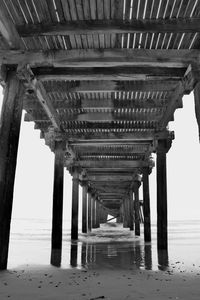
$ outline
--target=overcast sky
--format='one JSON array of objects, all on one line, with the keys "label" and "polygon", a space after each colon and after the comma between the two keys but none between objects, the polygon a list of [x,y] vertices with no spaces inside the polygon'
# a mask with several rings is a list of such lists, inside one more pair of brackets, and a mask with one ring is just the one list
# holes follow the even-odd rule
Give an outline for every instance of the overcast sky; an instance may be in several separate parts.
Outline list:
[{"label": "overcast sky", "polygon": [[[175,121],[170,123],[170,130],[175,130],[175,139],[167,156],[168,194],[168,218],[173,220],[180,219],[198,219],[200,216],[200,208],[199,199],[200,191],[199,187],[200,149],[197,124],[195,119],[193,94],[183,98],[184,105],[184,109],[178,109],[175,114]],[[54,155],[41,139],[39,130],[34,130],[34,122],[22,122],[17,167],[14,196],[13,217],[34,218],[51,218],[52,204],[53,174]],[[65,169],[64,196],[64,218],[70,218],[71,212],[71,192],[72,186],[70,174]],[[151,209],[152,219],[156,220],[156,170],[155,167],[150,177]],[[2,97],[0,97],[0,107],[2,102]],[[0,91],[1,96],[3,91]]]}]

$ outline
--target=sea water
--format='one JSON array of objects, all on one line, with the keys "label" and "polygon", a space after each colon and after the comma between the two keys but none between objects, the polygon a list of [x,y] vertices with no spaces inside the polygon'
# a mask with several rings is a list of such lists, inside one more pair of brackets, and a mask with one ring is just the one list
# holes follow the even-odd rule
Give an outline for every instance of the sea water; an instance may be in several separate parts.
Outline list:
[{"label": "sea water", "polygon": [[[200,263],[200,221],[196,220],[188,221],[169,221],[168,234],[168,251],[157,251],[156,234],[156,223],[152,222],[152,243],[145,243],[143,236],[143,225],[141,225],[141,237],[136,236],[127,228],[123,228],[123,225],[114,223],[101,224],[100,229],[93,229],[91,233],[87,234],[83,234],[79,231],[79,240],[76,242],[71,242],[70,233],[70,220],[64,220],[63,225],[63,240],[61,268],[91,268],[123,269],[132,268],[154,270],[165,270],[169,267],[173,267],[175,271],[188,271],[193,270],[195,266],[199,269]],[[51,247],[51,221],[42,219],[13,219],[11,227],[8,268],[18,267],[24,265],[49,265],[50,261]],[[78,227],[81,228],[81,223]]]}]

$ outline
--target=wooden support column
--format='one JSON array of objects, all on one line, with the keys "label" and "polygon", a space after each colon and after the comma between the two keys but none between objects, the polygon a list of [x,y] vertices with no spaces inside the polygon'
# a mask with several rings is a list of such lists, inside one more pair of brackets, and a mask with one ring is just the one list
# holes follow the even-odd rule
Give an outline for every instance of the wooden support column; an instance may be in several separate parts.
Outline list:
[{"label": "wooden support column", "polygon": [[134,212],[133,197],[133,192],[131,189],[129,199],[129,210],[130,222],[129,226],[131,231],[135,230],[134,229]]},{"label": "wooden support column", "polygon": [[164,140],[158,140],[157,155],[157,243],[158,249],[167,249],[168,245],[167,221],[167,186],[166,167],[166,151],[167,153],[166,145],[166,141]]},{"label": "wooden support column", "polygon": [[144,222],[144,238],[145,242],[150,242],[151,240],[151,224],[150,207],[150,203],[149,186],[149,177],[148,168],[144,168],[143,171],[143,204]]},{"label": "wooden support column", "polygon": [[9,245],[10,225],[12,211],[13,195],[15,175],[17,157],[19,137],[21,120],[23,101],[23,97],[24,89],[22,85],[16,76],[16,71],[8,71],[6,81],[6,86],[4,92],[4,96],[2,109],[0,123],[0,269],[2,270],[7,268],[8,252]]},{"label": "wooden support column", "polygon": [[91,197],[91,193],[88,193],[88,231],[91,231],[92,227],[92,218],[91,205],[92,201]]},{"label": "wooden support column", "polygon": [[198,126],[199,132],[199,141],[200,139],[200,82],[198,82],[195,87],[194,89],[194,93],[195,109],[195,113]]},{"label": "wooden support column", "polygon": [[96,228],[99,228],[100,226],[100,206],[99,201],[96,201]]},{"label": "wooden support column", "polygon": [[140,217],[139,212],[140,208],[139,197],[139,185],[136,181],[134,192],[135,199],[134,203],[135,219],[135,235],[141,236],[140,235]]},{"label": "wooden support column", "polygon": [[54,177],[53,200],[53,204],[52,225],[51,248],[51,264],[58,266],[60,266],[61,262],[62,242],[62,230],[63,208],[63,174],[64,152],[64,145],[62,141],[56,141],[55,144],[55,149],[54,172]]},{"label": "wooden support column", "polygon": [[74,173],[73,171],[73,176],[72,183],[73,181],[72,194],[72,211],[71,228],[71,239],[73,240],[77,240],[78,238],[78,216],[79,198],[79,176],[78,171],[75,167]]},{"label": "wooden support column", "polygon": [[119,223],[123,223],[123,205],[121,205],[119,212],[120,216],[119,214]]},{"label": "wooden support column", "polygon": [[92,205],[92,228],[95,228],[96,224],[96,202],[95,198],[93,198]]},{"label": "wooden support column", "polygon": [[128,228],[128,223],[127,208],[127,202],[125,198],[123,201],[123,226],[124,228]]},{"label": "wooden support column", "polygon": [[82,233],[87,233],[87,186],[85,185],[83,185],[82,190]]}]

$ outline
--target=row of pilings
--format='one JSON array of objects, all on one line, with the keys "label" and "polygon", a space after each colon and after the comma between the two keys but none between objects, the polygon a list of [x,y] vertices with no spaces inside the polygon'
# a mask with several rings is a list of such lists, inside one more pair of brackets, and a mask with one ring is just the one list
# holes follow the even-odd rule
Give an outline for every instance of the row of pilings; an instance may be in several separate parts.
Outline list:
[{"label": "row of pilings", "polygon": [[[11,217],[12,211],[14,183],[17,157],[18,146],[23,102],[23,96],[25,92],[25,88],[16,76],[16,72],[12,70],[8,72],[1,117],[0,136],[0,269],[6,269],[7,267]],[[54,179],[53,202],[52,232],[51,245],[52,251],[51,262],[60,255],[62,247],[62,223],[63,201],[63,186],[64,154],[63,143],[58,141],[55,146],[55,158]],[[157,153],[157,239],[158,249],[167,249],[167,193],[166,170],[166,154],[168,150],[168,141],[164,140],[158,140]],[[72,220],[71,235],[73,240],[78,238],[78,213],[79,191],[79,174],[76,169],[72,174],[73,178],[72,191]],[[148,174],[147,170],[143,170],[144,220],[144,231],[145,241],[150,241],[151,239],[149,185]],[[129,226],[132,231],[135,226],[135,234],[140,235],[139,220],[139,204],[138,189],[134,191],[135,195],[135,215],[133,218],[133,201],[128,205],[129,209]],[[86,220],[88,228],[92,227],[92,222],[89,209]],[[96,204],[96,214],[98,219],[100,210]],[[90,196],[88,196],[88,208],[90,205]],[[104,216],[106,221],[106,212]],[[100,220],[96,223],[100,224]]]}]

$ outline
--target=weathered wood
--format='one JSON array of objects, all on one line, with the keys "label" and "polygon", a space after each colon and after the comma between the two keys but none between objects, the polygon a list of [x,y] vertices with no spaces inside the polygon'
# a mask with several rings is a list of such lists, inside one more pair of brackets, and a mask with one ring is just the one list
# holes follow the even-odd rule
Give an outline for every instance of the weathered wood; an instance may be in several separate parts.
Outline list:
[{"label": "weathered wood", "polygon": [[129,226],[129,216],[128,203],[126,197],[123,202],[123,226],[124,228],[128,228]]},{"label": "weathered wood", "polygon": [[70,265],[73,267],[77,267],[77,262],[78,250],[78,246],[77,242],[72,242],[74,243],[71,243],[70,260]]},{"label": "weathered wood", "polygon": [[134,204],[135,220],[135,235],[141,236],[140,235],[140,221],[139,212],[140,208],[139,195],[139,184],[137,189],[136,187],[134,190]]},{"label": "weathered wood", "polygon": [[[76,112],[73,114],[66,113],[62,115],[62,118],[67,121],[64,122],[89,122],[93,123],[100,122],[124,121],[160,121],[160,120],[165,109],[161,108],[158,111],[148,112],[136,112],[133,111],[128,113],[121,112],[121,115],[117,110],[113,112],[106,112],[102,110],[102,112],[89,112],[84,113],[84,112],[79,114]],[[41,122],[44,121],[48,121],[48,116],[42,113],[35,113],[33,116],[27,113],[24,120],[27,122],[28,121],[37,121]]]},{"label": "weathered wood", "polygon": [[92,228],[96,228],[96,201],[93,197],[92,206]]},{"label": "weathered wood", "polygon": [[144,222],[144,238],[145,242],[147,242],[151,241],[151,222],[150,207],[150,203],[149,186],[149,179],[148,168],[144,168],[143,171],[143,204]]},{"label": "weathered wood", "polygon": [[79,199],[79,177],[78,172],[76,169],[73,174],[72,185],[72,209],[71,226],[71,239],[73,240],[77,240],[78,238],[78,217]]},{"label": "weathered wood", "polygon": [[114,182],[113,181],[118,183],[119,185],[119,182],[123,182],[125,183],[130,181],[130,183],[133,179],[133,176],[129,176],[125,175],[124,176],[120,175],[89,175],[88,178],[88,180],[91,180],[93,182],[102,182],[102,184],[110,182]]},{"label": "weathered wood", "polygon": [[8,13],[5,5],[3,1],[1,1],[0,4],[0,32],[3,37],[11,49],[18,49],[21,47],[22,43],[16,28],[12,22]]},{"label": "weathered wood", "polygon": [[[57,101],[53,102],[54,106],[58,110],[59,110],[61,113],[64,108],[67,112],[67,110],[71,112],[76,111],[79,109],[95,110],[118,109],[127,108],[136,110],[142,108],[147,110],[150,109],[154,108],[156,110],[160,108],[164,108],[167,104],[168,100],[166,99],[152,99],[151,101],[147,101],[150,100],[148,98],[140,100],[130,99],[132,100],[104,99],[80,99],[79,101],[72,103],[66,100],[63,101],[58,97]],[[38,99],[34,96],[26,96],[24,100],[24,108],[27,109],[41,110],[41,104],[36,101]]]},{"label": "weathered wood", "polygon": [[48,50],[50,51],[32,50],[28,51],[22,50],[0,50],[0,64],[10,64],[14,65],[19,64],[28,64],[32,67],[46,66],[49,67],[87,67],[85,68],[94,67],[104,67],[127,66],[152,67],[168,67],[179,68],[188,67],[189,64],[194,63],[199,60],[199,50],[180,50],[171,49],[166,50],[162,49],[161,50],[147,49],[91,49],[83,50],[77,49],[79,50]]},{"label": "weathered wood", "polygon": [[13,195],[15,175],[17,157],[19,137],[22,111],[23,99],[24,88],[16,76],[16,71],[9,71],[7,74],[6,85],[5,89],[0,122],[0,269],[7,269],[8,251],[9,246],[10,224],[12,211]]},{"label": "weathered wood", "polygon": [[[124,91],[128,92],[137,91],[157,91],[155,92],[162,91],[168,91],[172,90],[177,87],[178,81],[168,80],[169,81],[161,80],[159,81],[155,80],[144,82],[146,81],[129,81],[131,82],[124,81],[126,82],[118,81],[108,81],[102,80],[100,81],[83,81],[73,82],[67,86],[65,82],[63,82],[66,86],[66,89],[64,85],[63,88],[64,92],[78,92],[82,93],[101,92],[105,92],[103,93],[109,92]],[[52,89],[52,86],[46,86],[44,82],[44,85],[46,88],[47,93],[55,92],[59,92],[60,90],[60,85],[62,82],[62,80],[59,84],[55,83]]]},{"label": "weathered wood", "polygon": [[129,206],[130,222],[130,230],[133,231],[134,229],[134,209],[133,196],[133,192],[134,191],[130,190],[129,201]]},{"label": "weathered wood", "polygon": [[165,140],[160,140],[158,141],[157,154],[157,243],[158,249],[167,249],[168,245],[168,239],[167,220],[167,187],[166,166],[166,154],[167,150],[166,149]]},{"label": "weathered wood", "polygon": [[167,106],[167,108],[160,121],[158,127],[159,125],[160,130],[165,129],[169,121],[173,120],[173,116],[176,109],[178,108],[182,108],[182,98],[184,94],[184,88],[182,82],[180,82],[177,86],[174,93],[171,98]]},{"label": "weathered wood", "polygon": [[169,249],[158,249],[158,269],[162,271],[164,271],[168,270],[169,266],[168,250]]},{"label": "weathered wood", "polygon": [[78,161],[76,164],[81,167],[86,168],[108,168],[112,169],[125,168],[129,169],[128,168],[132,169],[133,168],[144,167],[148,165],[148,162],[142,161],[134,161],[130,160],[119,161],[121,160],[112,161],[104,160],[100,161],[96,160],[98,161]]},{"label": "weathered wood", "polygon": [[93,131],[93,132],[92,136],[89,132],[87,135],[86,131],[84,134],[73,135],[73,137],[70,137],[70,140],[73,140],[73,143],[83,143],[81,144],[91,143],[91,142],[104,145],[106,143],[114,142],[126,141],[126,143],[131,142],[145,142],[154,140],[156,138],[166,138],[170,135],[173,135],[173,133],[165,129],[164,130],[160,132],[156,132],[148,130],[146,131],[142,130],[141,132],[136,131],[134,132],[125,132],[121,133],[119,132],[115,133],[111,132],[103,132],[97,133]]},{"label": "weathered wood", "polygon": [[88,193],[88,231],[91,231],[92,227],[92,215],[91,206],[92,206],[91,203],[92,205],[91,193]]},{"label": "weathered wood", "polygon": [[87,188],[86,184],[82,186],[82,231],[83,233],[87,233]]},{"label": "weathered wood", "polygon": [[200,82],[198,82],[195,87],[194,90],[194,95],[195,109],[195,113],[198,126],[199,138],[200,141]]},{"label": "weathered wood", "polygon": [[18,67],[18,76],[27,82],[30,89],[32,89],[36,96],[39,102],[40,103],[52,124],[56,129],[60,129],[60,122],[59,117],[50,100],[48,94],[47,94],[43,85],[42,82],[38,81],[34,76],[31,70],[28,66]]},{"label": "weathered wood", "polygon": [[95,228],[99,228],[100,226],[100,206],[99,201],[96,201],[96,221]]},{"label": "weathered wood", "polygon": [[149,20],[147,19],[141,20],[133,19],[128,21],[126,20],[91,20],[67,21],[64,23],[47,23],[31,24],[15,26],[20,36],[25,37],[41,36],[70,35],[76,34],[77,35],[93,34],[95,31],[95,34],[103,34],[110,33],[108,34],[139,33],[157,33],[155,32],[164,33],[193,33],[200,32],[200,17],[195,18],[173,19],[153,19]]},{"label": "weathered wood", "polygon": [[54,170],[54,180],[53,197],[53,201],[52,224],[51,247],[51,264],[56,266],[60,266],[61,262],[62,244],[62,231],[63,209],[63,179],[64,167],[63,169],[64,163],[64,146],[62,141],[60,142],[55,142],[55,148],[54,153],[55,151]]},{"label": "weathered wood", "polygon": [[122,67],[104,68],[98,67],[100,68],[52,68],[46,67],[48,68],[37,68],[33,69],[33,72],[38,79],[42,81],[53,80],[59,81],[60,80],[84,80],[82,81],[91,80],[123,80],[121,81],[130,80],[135,80],[137,81],[142,80],[146,80],[157,79],[155,80],[164,79],[164,80],[183,77],[187,68],[171,68],[163,67],[165,68],[157,67]]}]

